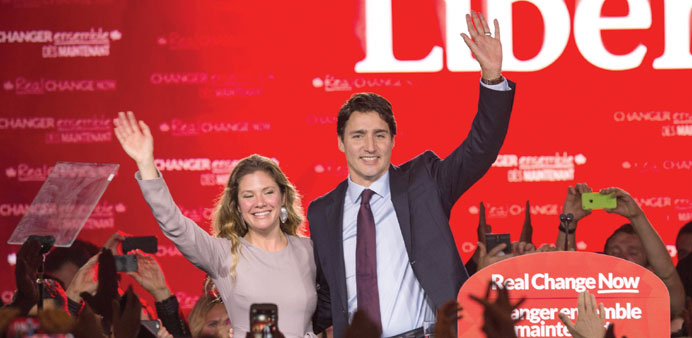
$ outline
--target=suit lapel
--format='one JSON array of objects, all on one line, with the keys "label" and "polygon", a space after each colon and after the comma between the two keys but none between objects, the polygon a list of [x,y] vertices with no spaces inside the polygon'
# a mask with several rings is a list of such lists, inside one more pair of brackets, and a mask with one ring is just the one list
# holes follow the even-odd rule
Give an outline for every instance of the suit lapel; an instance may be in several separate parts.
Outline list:
[{"label": "suit lapel", "polygon": [[337,292],[341,299],[341,303],[343,307],[342,311],[347,311],[348,307],[343,247],[343,209],[346,191],[348,186],[346,181],[338,185],[333,196],[335,200],[328,204],[330,207],[327,212],[327,224],[331,224],[327,228],[328,243],[335,243],[333,255],[331,256],[335,263],[330,265],[336,270],[332,272],[335,277]]},{"label": "suit lapel", "polygon": [[401,171],[399,167],[391,166],[389,171],[390,177],[390,183],[391,199],[394,207],[408,254],[410,259],[413,259],[411,232],[408,192],[408,175]]}]

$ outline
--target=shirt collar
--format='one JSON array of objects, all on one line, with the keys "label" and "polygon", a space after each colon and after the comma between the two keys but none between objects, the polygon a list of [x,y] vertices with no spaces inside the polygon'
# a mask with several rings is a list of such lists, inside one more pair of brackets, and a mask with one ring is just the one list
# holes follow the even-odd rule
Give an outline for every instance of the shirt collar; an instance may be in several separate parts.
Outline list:
[{"label": "shirt collar", "polygon": [[[383,197],[387,197],[390,192],[389,177],[389,169],[385,173],[368,187],[366,188],[374,191],[376,195]],[[360,197],[362,192],[366,187],[359,185],[351,180],[350,174],[347,181],[348,182],[348,186],[346,195],[351,202],[355,204],[360,202]]]}]

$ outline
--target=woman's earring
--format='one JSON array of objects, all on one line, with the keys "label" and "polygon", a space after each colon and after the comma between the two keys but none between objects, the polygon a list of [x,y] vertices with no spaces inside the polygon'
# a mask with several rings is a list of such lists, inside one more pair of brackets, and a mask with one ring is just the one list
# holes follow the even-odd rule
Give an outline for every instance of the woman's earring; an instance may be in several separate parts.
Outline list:
[{"label": "woman's earring", "polygon": [[281,207],[280,212],[280,219],[281,223],[286,223],[286,222],[288,218],[288,213],[286,208],[285,207]]}]

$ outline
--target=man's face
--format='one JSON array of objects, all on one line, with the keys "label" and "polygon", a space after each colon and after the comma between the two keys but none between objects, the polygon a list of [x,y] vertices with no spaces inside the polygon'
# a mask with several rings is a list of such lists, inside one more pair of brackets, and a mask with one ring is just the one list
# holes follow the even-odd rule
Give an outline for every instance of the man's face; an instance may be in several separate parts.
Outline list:
[{"label": "man's face", "polygon": [[605,254],[627,260],[640,265],[647,268],[648,262],[643,246],[639,237],[635,234],[630,234],[623,232],[619,232],[611,239],[605,251]]},{"label": "man's face", "polygon": [[367,187],[383,175],[388,169],[390,163],[391,151],[394,146],[393,136],[386,122],[380,118],[378,114],[372,110],[368,112],[354,112],[350,117],[345,126],[344,130],[343,139],[338,136],[338,146],[341,151],[345,153],[351,179],[358,184]]},{"label": "man's face", "polygon": [[678,255],[678,261],[682,260],[692,252],[692,233],[686,233],[680,235],[676,243],[676,247]]}]

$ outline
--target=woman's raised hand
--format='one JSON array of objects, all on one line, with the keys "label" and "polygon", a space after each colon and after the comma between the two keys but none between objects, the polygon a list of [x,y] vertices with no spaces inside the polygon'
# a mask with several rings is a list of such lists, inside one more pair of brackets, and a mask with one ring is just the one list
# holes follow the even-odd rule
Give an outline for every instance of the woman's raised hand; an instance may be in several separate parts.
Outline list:
[{"label": "woman's raised hand", "polygon": [[133,113],[130,110],[126,113],[120,112],[118,117],[113,120],[115,128],[114,132],[123,149],[137,164],[143,179],[150,179],[158,176],[154,163],[153,150],[153,138],[149,127],[142,121],[137,121]]}]

